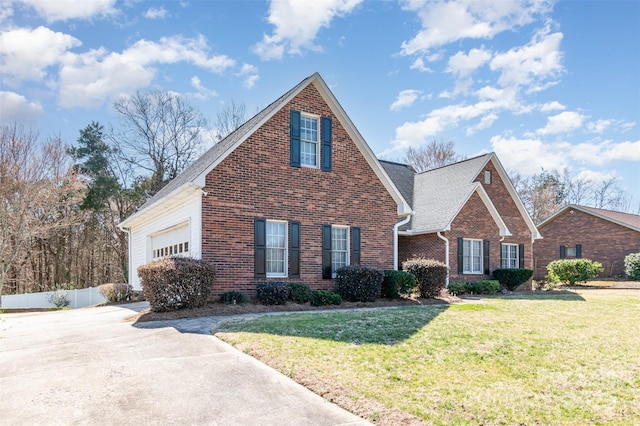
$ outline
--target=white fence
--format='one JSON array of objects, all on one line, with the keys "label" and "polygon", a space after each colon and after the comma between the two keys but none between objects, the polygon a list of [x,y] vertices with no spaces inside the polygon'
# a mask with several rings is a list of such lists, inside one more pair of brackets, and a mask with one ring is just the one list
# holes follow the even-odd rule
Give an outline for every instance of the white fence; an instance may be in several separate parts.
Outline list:
[{"label": "white fence", "polygon": [[[47,300],[53,292],[41,292],[39,293],[28,293],[16,295],[3,295],[1,307],[4,308],[53,308],[56,306]],[[90,288],[71,290],[61,290],[66,292],[66,296],[70,302],[69,307],[74,308],[79,308],[104,302],[106,299],[99,293],[98,288]]]}]

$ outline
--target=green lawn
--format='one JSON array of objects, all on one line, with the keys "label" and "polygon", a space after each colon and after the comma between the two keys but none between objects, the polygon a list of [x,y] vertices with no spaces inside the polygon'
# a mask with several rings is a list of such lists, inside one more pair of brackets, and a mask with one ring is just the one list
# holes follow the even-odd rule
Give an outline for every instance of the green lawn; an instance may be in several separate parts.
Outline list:
[{"label": "green lawn", "polygon": [[640,424],[640,290],[600,290],[584,289],[571,294],[545,294],[482,299],[479,304],[415,307],[359,311],[266,316],[250,320],[234,320],[221,324],[216,331],[217,336],[290,376],[323,396],[378,424],[416,423],[449,424]]}]

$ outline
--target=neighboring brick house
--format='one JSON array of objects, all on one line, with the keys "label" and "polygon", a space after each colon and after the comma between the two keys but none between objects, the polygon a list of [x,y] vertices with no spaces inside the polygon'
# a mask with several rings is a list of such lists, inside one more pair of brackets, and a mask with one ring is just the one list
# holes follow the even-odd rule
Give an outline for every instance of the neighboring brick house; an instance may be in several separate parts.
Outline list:
[{"label": "neighboring brick house", "polygon": [[382,161],[383,166],[414,211],[409,222],[400,228],[398,248],[400,262],[415,256],[420,256],[440,260],[449,266],[449,281],[476,281],[490,278],[493,270],[503,267],[532,269],[532,242],[541,237],[494,152],[417,174],[407,165]]},{"label": "neighboring brick house", "polygon": [[535,276],[541,278],[547,275],[546,267],[551,261],[564,258],[585,258],[602,263],[604,268],[603,277],[624,276],[624,259],[628,254],[640,252],[640,215],[631,214],[577,205],[568,205],[540,223],[538,227],[544,235],[544,239],[534,244]]},{"label": "neighboring brick house", "polygon": [[168,255],[185,254],[211,261],[217,270],[214,295],[233,290],[255,295],[255,283],[263,281],[298,281],[308,283],[314,288],[332,289],[332,276],[338,267],[357,263],[383,269],[393,268],[396,249],[394,243],[398,219],[411,214],[410,207],[383,169],[373,153],[318,73],[301,82],[209,150],[119,226],[130,235],[129,282],[137,289],[141,288],[136,269],[154,259]]}]

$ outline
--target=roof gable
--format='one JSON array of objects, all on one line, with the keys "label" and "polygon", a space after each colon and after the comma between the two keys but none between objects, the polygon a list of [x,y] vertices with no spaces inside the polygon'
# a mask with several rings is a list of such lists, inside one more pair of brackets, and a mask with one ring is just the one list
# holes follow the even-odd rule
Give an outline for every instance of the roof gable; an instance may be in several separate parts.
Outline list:
[{"label": "roof gable", "polygon": [[404,215],[410,213],[410,207],[398,189],[382,167],[366,142],[362,137],[318,73],[315,73],[302,81],[212,147],[151,198],[132,215],[123,221],[119,226],[124,227],[139,217],[148,213],[156,207],[186,188],[204,188],[206,175],[210,172],[265,123],[284,107],[307,86],[313,84],[329,107],[340,122],[356,145],[363,156],[397,204],[398,208],[398,214]]},{"label": "roof gable", "polygon": [[[531,232],[533,238],[541,238],[539,232],[521,201],[504,169],[494,153],[488,153],[483,155],[420,173],[414,175],[413,191],[411,205],[415,213],[409,225],[405,226],[405,232],[414,233],[425,233],[450,230],[451,224],[455,218],[474,192],[478,193],[500,230],[501,235],[510,235],[509,231],[482,185],[475,181],[488,163],[492,162],[520,213]],[[397,175],[390,172],[391,177],[395,179]],[[402,186],[399,182],[395,182],[398,187]]]},{"label": "roof gable", "polygon": [[572,209],[581,211],[585,213],[621,226],[626,227],[635,231],[640,232],[640,215],[633,214],[614,211],[585,206],[571,204],[562,208],[548,218],[541,222],[538,226],[543,227],[557,218],[565,212]]}]

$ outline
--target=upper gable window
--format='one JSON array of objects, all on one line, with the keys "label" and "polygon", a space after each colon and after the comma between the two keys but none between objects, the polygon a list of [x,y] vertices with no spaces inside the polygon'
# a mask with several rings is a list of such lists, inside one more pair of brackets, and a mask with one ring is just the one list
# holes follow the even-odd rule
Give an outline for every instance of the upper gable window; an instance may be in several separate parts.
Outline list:
[{"label": "upper gable window", "polygon": [[317,168],[319,167],[318,161],[319,157],[318,118],[302,114],[300,121],[300,137],[301,141],[300,150],[301,148],[300,157],[301,165],[303,166]]},{"label": "upper gable window", "polygon": [[491,184],[491,171],[488,170],[484,172],[484,183],[488,185]]}]

